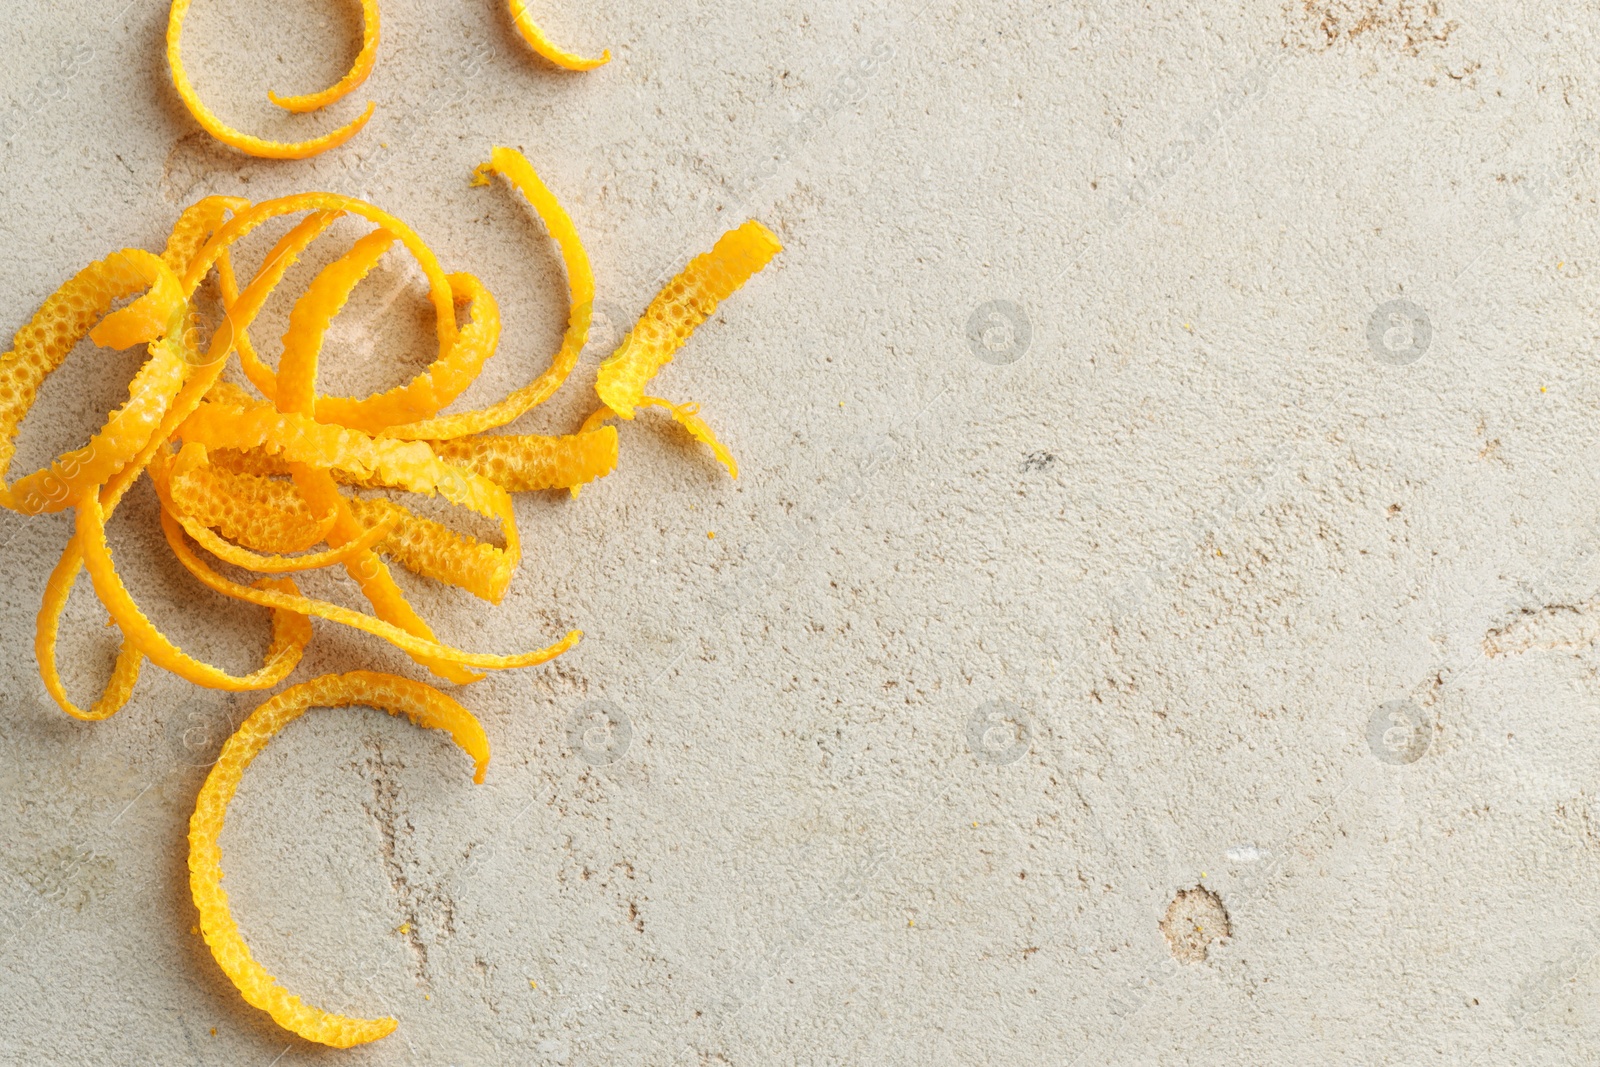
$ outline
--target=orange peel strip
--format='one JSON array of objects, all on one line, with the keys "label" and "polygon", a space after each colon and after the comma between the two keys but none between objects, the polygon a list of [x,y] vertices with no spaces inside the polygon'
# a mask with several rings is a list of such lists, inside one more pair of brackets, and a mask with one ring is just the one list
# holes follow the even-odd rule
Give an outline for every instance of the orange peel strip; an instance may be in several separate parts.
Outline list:
[{"label": "orange peel strip", "polygon": [[393,233],[380,228],[359,238],[348,251],[322,269],[295,303],[283,341],[284,346],[276,378],[274,398],[282,410],[305,412],[313,409],[320,354],[326,332],[333,318],[341,311],[355,287],[376,265],[395,240]]},{"label": "orange peel strip", "polygon": [[[67,695],[56,665],[55,649],[61,620],[72,587],[83,564],[78,538],[74,533],[49,577],[36,621],[35,650],[43,684],[50,695],[69,716],[91,721],[107,718],[125,705],[135,687],[144,657],[137,643],[124,634],[117,659],[103,693],[88,710],[79,708]],[[114,510],[121,497],[173,430],[188,415],[220,373],[221,363],[201,368],[183,385],[155,433],[136,456],[111,479],[99,496],[107,515]],[[170,267],[181,258],[193,257],[192,245],[200,233],[213,227],[222,214],[245,203],[231,198],[209,198],[183,213],[175,227],[162,258]],[[274,612],[272,648],[289,643],[298,644],[294,659],[310,641],[311,628],[289,613]],[[180,340],[180,348],[187,362],[198,363],[189,331],[185,330]],[[221,201],[221,210],[212,215],[213,201]]]},{"label": "orange peel strip", "polygon": [[206,585],[219,593],[263,606],[276,607],[337,622],[382,638],[415,658],[432,658],[487,670],[511,669],[542,664],[573,647],[582,638],[582,631],[572,629],[559,641],[539,650],[510,655],[465,652],[437,642],[419,638],[394,625],[341,606],[263,587],[243,586],[224,577],[207,566],[183,542],[183,530],[168,514],[162,513],[163,530],[180,563]]},{"label": "orange peel strip", "polygon": [[392,530],[377,549],[414,573],[461,588],[491,603],[500,603],[513,577],[513,569],[502,551],[432,520],[417,516],[402,506],[384,499],[356,499],[350,501],[352,515],[363,525],[387,524]]},{"label": "orange peel strip", "polygon": [[35,650],[42,681],[48,693],[66,714],[84,721],[99,721],[107,718],[122,708],[130,697],[140,674],[143,657],[137,646],[124,635],[111,675],[100,697],[87,709],[80,708],[68,698],[56,664],[55,651],[61,619],[72,587],[82,566],[82,555],[77,549],[77,538],[71,538],[47,581],[36,623]]},{"label": "orange peel strip", "polygon": [[244,198],[214,195],[204,198],[191,205],[181,213],[170,234],[162,255],[163,260],[177,275],[185,273],[191,261],[213,233],[220,227],[226,215],[231,212],[235,213],[249,206],[249,201]]},{"label": "orange peel strip", "polygon": [[[369,272],[396,237],[382,228],[358,240],[346,254],[322,271],[295,306],[278,372],[262,369],[251,375],[253,382],[285,410],[314,411],[317,420],[374,433],[398,422],[431,416],[469,387],[499,342],[500,320],[497,302],[477,278],[464,272],[444,277],[452,302],[466,305],[472,321],[457,333],[454,343],[408,384],[363,399],[317,396],[314,387],[323,339],[332,320],[342,309],[354,287]],[[291,391],[286,399],[279,392],[287,387]]]},{"label": "orange peel strip", "polygon": [[592,431],[560,436],[524,435],[478,435],[430,443],[440,459],[486,477],[510,492],[519,492],[576,487],[608,474],[616,467],[618,448],[615,427],[606,426]]},{"label": "orange peel strip", "polygon": [[[141,612],[116,572],[105,537],[105,515],[98,497],[91,495],[78,506],[76,542],[97,595],[127,639],[133,642],[150,661],[194,683],[209,688],[237,691],[270,688],[284,679],[297,664],[312,634],[308,619],[291,609],[274,614],[273,639],[261,667],[246,676],[235,676],[196,659],[181,651]],[[295,588],[288,579],[261,579],[261,591],[288,597]]]},{"label": "orange peel strip", "polygon": [[667,408],[674,420],[684,427],[691,435],[709,446],[715,456],[724,466],[734,479],[738,479],[738,465],[730,450],[718,440],[710,428],[698,414],[699,406],[693,403],[677,404],[665,399],[646,396],[641,399],[639,406]]},{"label": "orange peel strip", "polygon": [[[79,570],[84,566],[83,536],[75,532],[50,578],[36,624],[35,649],[46,689],[67,714],[80,718],[104,718],[122,707],[131,692],[146,645],[141,635],[121,626],[124,639],[122,651],[103,695],[87,713],[69,700],[56,668],[55,647],[62,613]],[[197,367],[178,394],[156,432],[134,460],[115,475],[96,498],[92,493],[86,501],[94,506],[103,541],[104,523],[128,488],[215,383],[223,367],[221,360]],[[311,627],[301,612],[273,610],[272,633],[263,668],[239,681],[203,664],[195,664],[228,680],[263,684],[217,686],[224,689],[270,688],[294,669],[311,638]],[[257,588],[274,591],[296,588],[286,579],[261,579]],[[86,506],[82,501],[77,512],[81,524]],[[185,336],[186,355],[196,360]],[[152,626],[149,631],[171,646]],[[111,577],[121,586],[112,569]]]},{"label": "orange peel strip", "polygon": [[437,440],[464,437],[507,424],[550,397],[570,375],[587,340],[593,310],[594,282],[589,260],[571,219],[522,154],[510,148],[495,146],[489,161],[475,168],[472,185],[487,185],[490,173],[501,173],[520,191],[534,209],[559,248],[569,288],[569,323],[561,346],[545,373],[487,408],[389,427],[380,436],[411,440]]},{"label": "orange peel strip", "polygon": [[695,257],[652,301],[642,317],[599,369],[595,389],[604,404],[625,419],[632,419],[634,408],[643,401],[645,386],[705,319],[755,273],[761,270],[783,247],[774,234],[757,220],[750,220],[721,236],[710,251]]},{"label": "orange peel strip", "polygon": [[[215,259],[219,260],[219,276],[224,278],[223,292],[225,316],[214,333],[204,363],[219,365],[247,334],[247,329],[287,271],[305,250],[341,216],[338,210],[315,211],[293,226],[270,250],[250,285],[236,296],[230,298],[231,268],[223,275],[221,257],[226,251],[226,246],[217,249]],[[226,226],[194,257],[184,281],[185,288],[191,295],[207,268],[198,266],[226,230]],[[241,348],[241,364],[252,379],[250,363],[246,361]],[[242,216],[236,216],[228,226]]]},{"label": "orange peel strip", "polygon": [[383,1038],[398,1026],[395,1018],[357,1019],[321,1011],[288,992],[254,959],[231,914],[222,876],[220,839],[228,805],[239,787],[246,768],[278,731],[312,707],[341,707],[361,703],[395,715],[404,714],[420,727],[445,730],[474,761],[474,782],[481,785],[490,756],[488,741],[481,724],[459,703],[427,685],[392,675],[361,671],[340,675],[328,675],[289,688],[255,709],[225,744],[199,792],[189,831],[190,886],[203,938],[220,968],[249,1004],[269,1014],[281,1026],[306,1039],[341,1049]]},{"label": "orange peel strip", "polygon": [[283,96],[269,90],[268,96],[273,103],[293,113],[303,113],[313,111],[336,102],[363,83],[374,68],[379,44],[380,28],[379,10],[377,0],[361,0],[363,23],[362,45],[348,72],[331,87],[311,94]]},{"label": "orange peel strip", "polygon": [[332,396],[317,396],[314,411],[317,419],[380,435],[388,427],[431,417],[455,399],[474,381],[488,358],[494,354],[502,328],[497,301],[475,276],[461,272],[447,276],[456,302],[466,306],[471,321],[462,328],[449,352],[402,386],[360,399]]},{"label": "orange peel strip", "polygon": [[557,66],[571,71],[587,71],[607,63],[611,57],[609,49],[604,50],[598,58],[587,58],[561,49],[538,27],[527,10],[525,0],[509,0],[509,12],[516,28],[528,45],[538,54]]},{"label": "orange peel strip", "polygon": [[360,537],[338,547],[300,556],[262,555],[241,548],[226,541],[198,522],[182,515],[174,515],[187,533],[206,550],[223,561],[257,573],[296,573],[345,563],[362,552],[366,552],[385,539],[393,529],[396,521],[388,521],[367,531]]},{"label": "orange peel strip", "polygon": [[[175,275],[160,258],[144,250],[129,248],[89,265],[60,287],[16,335],[12,350],[0,357],[0,505],[28,514],[61,510],[124,467],[149,440],[185,377],[187,362],[181,350],[185,303]],[[130,384],[129,399],[85,446],[65,454],[8,488],[3,480],[15,451],[15,437],[41,386],[86,334],[96,342],[125,347],[151,340],[150,355]],[[107,314],[113,302],[144,287],[149,290],[125,308]]]},{"label": "orange peel strip", "polygon": [[225,124],[201,101],[184,68],[181,56],[181,39],[183,24],[192,0],[173,0],[167,28],[167,55],[174,86],[184,105],[199,124],[218,141],[256,157],[278,159],[305,159],[343,144],[363,128],[374,113],[375,103],[370,101],[365,112],[349,123],[321,136],[298,142],[275,142],[246,134]]}]

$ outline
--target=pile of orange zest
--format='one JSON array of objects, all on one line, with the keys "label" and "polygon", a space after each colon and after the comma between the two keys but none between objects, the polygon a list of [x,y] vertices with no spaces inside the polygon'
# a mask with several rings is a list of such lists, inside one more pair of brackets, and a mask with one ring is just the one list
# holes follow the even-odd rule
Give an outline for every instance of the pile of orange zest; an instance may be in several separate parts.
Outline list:
[{"label": "pile of orange zest", "polygon": [[[174,86],[185,107],[206,131],[221,142],[255,157],[278,159],[305,159],[343,144],[363,128],[375,111],[375,102],[369,102],[365,112],[347,124],[320,136],[300,142],[270,141],[241,132],[225,124],[201,101],[184,68],[181,55],[182,27],[192,0],[173,0],[167,28],[167,55]],[[339,98],[362,81],[371,70],[377,47],[377,5],[371,0],[363,0],[367,29],[363,37],[370,40],[370,54],[366,42],[351,72],[335,86],[321,94],[289,99],[299,102],[316,99],[329,93],[335,94],[323,104]],[[312,107],[291,107],[290,110],[308,110]]]},{"label": "pile of orange zest", "polygon": [[374,68],[380,36],[380,24],[377,0],[361,0],[363,23],[363,36],[361,48],[349,71],[338,82],[324,90],[306,95],[281,96],[269,90],[269,99],[275,104],[293,113],[303,113],[316,110],[336,102],[363,83]]},{"label": "pile of orange zest", "polygon": [[[438,639],[406,599],[384,560],[497,604],[504,598],[522,555],[511,492],[576,489],[613,471],[618,459],[618,430],[606,420],[648,406],[664,407],[738,476],[733,458],[698,417],[697,407],[646,396],[642,389],[700,322],[779,250],[770,232],[753,221],[726,235],[663,290],[598,377],[602,406],[572,435],[490,433],[547,399],[568,378],[586,341],[594,295],[592,271],[570,218],[521,154],[498,147],[473,182],[499,172],[526,197],[560,250],[570,294],[568,326],[561,346],[545,372],[493,405],[456,415],[441,412],[471,385],[499,343],[499,308],[490,292],[470,273],[447,273],[421,237],[399,220],[360,199],[308,192],[255,204],[232,197],[206,197],[180,214],[161,254],[127,248],[80,271],[48,298],[0,360],[0,505],[27,514],[73,509],[74,529],[46,583],[34,640],[44,687],[68,715],[103,720],[128,703],[146,660],[201,686],[232,691],[271,689],[298,667],[318,617],[381,638],[441,678],[465,685],[489,671],[541,665],[577,644],[577,629],[542,648],[510,654],[467,652]],[[481,727],[458,703],[420,682],[358,671],[294,686],[257,709],[225,747],[202,790],[191,825],[191,886],[207,945],[246,1000],[305,1038],[342,1048],[383,1037],[396,1021],[347,1019],[309,1006],[284,990],[252,958],[226,908],[218,843],[224,812],[247,764],[277,730],[311,706],[364,703],[446,730],[476,759],[479,782],[489,754]],[[146,473],[155,487],[163,536],[181,567],[211,591],[270,611],[271,637],[257,670],[235,675],[186,653],[147,617],[117,571],[106,527],[125,493]],[[435,314],[438,356],[407,384],[363,399],[318,394],[321,355],[331,325],[360,283],[397,243],[421,266]],[[83,338],[119,348],[145,344],[147,356],[130,381],[129,397],[88,444],[7,485],[18,430],[44,382]],[[57,645],[68,596],[83,570],[122,638],[102,694],[86,709],[71,702],[58,669]],[[248,331],[291,268],[339,219],[362,218],[374,227],[316,273],[293,305],[276,368],[258,355]],[[503,544],[489,544],[385,498],[355,496],[357,489],[396,490],[438,497],[497,523]],[[290,574],[342,566],[372,607],[371,613],[303,595]],[[270,220],[298,215],[241,288],[231,256],[238,242]],[[207,338],[197,292],[213,272],[223,314]],[[220,572],[202,553],[256,577],[242,580]],[[250,389],[223,374],[234,352]]]},{"label": "pile of orange zest", "polygon": [[342,1049],[383,1038],[398,1026],[395,1018],[357,1019],[330,1013],[309,1005],[283,987],[252,955],[230,911],[227,892],[223,889],[220,839],[228,805],[240,785],[245,770],[278,731],[312,707],[371,706],[395,715],[404,714],[420,727],[444,730],[474,761],[474,783],[482,784],[489,759],[489,743],[480,723],[462,705],[425,684],[386,674],[361,671],[327,676],[290,687],[252,712],[224,745],[198,796],[189,831],[190,890],[198,913],[201,934],[221,969],[249,1004],[269,1014],[277,1024],[306,1039]]},{"label": "pile of orange zest", "polygon": [[[146,659],[201,686],[230,690],[269,689],[295,669],[312,636],[312,616],[383,638],[441,678],[465,685],[486,671],[537,665],[573,646],[578,630],[540,649],[508,654],[469,652],[441,640],[407,601],[386,560],[495,604],[504,599],[522,556],[521,541],[510,493],[577,488],[611,472],[617,464],[618,432],[604,421],[652,406],[665,409],[737,476],[737,464],[691,405],[644,395],[644,387],[704,318],[779,250],[772,233],[753,220],[724,236],[665,287],[599,374],[596,389],[604,403],[577,433],[559,436],[491,433],[549,397],[568,378],[587,339],[593,275],[572,220],[520,153],[500,147],[474,173],[475,185],[498,173],[525,196],[561,252],[571,303],[565,337],[549,367],[531,382],[485,408],[458,414],[440,413],[472,383],[499,343],[500,317],[493,295],[471,273],[448,273],[418,234],[389,213],[356,198],[311,192],[252,204],[238,198],[208,197],[181,213],[161,255],[128,248],[79,272],[45,303],[0,361],[0,504],[26,514],[74,509],[74,530],[45,586],[34,642],[44,687],[69,715],[102,719],[126,704]],[[271,611],[272,637],[258,669],[237,675],[203,662],[178,647],[150,621],[117,572],[106,528],[124,492],[147,472],[160,500],[163,535],[182,566],[208,589]],[[324,396],[316,386],[328,329],[361,281],[397,243],[420,265],[435,315],[438,356],[407,384],[363,398]],[[125,403],[87,445],[6,486],[17,431],[42,383],[84,336],[104,344],[148,346]],[[68,699],[55,649],[70,589],[83,570],[122,636],[120,652],[102,694],[85,710]],[[362,218],[374,227],[319,271],[294,303],[275,369],[256,353],[248,330],[297,260],[341,218]],[[390,500],[353,495],[364,488],[433,495],[497,523],[501,544],[487,543]],[[370,613],[302,595],[291,574],[341,566],[370,605]],[[243,287],[234,273],[233,247],[262,224],[298,215]],[[223,314],[207,339],[195,300],[197,290],[214,271]],[[222,375],[233,352],[255,393]],[[241,581],[218,571],[200,552],[255,576]]]},{"label": "pile of orange zest", "polygon": [[522,37],[535,52],[558,67],[574,71],[587,71],[607,63],[611,58],[609,48],[596,58],[583,57],[559,48],[536,24],[527,10],[524,0],[509,0],[509,12],[516,28]]}]

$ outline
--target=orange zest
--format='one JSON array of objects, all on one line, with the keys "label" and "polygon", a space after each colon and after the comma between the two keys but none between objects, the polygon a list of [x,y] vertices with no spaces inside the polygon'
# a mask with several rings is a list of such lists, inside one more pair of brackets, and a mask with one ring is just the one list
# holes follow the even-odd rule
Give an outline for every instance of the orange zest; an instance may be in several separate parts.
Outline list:
[{"label": "orange zest", "polygon": [[614,416],[632,420],[637,406],[662,407],[695,438],[708,445],[733,478],[738,478],[738,465],[733,455],[698,414],[698,405],[645,396],[645,388],[701,323],[754,274],[760,271],[783,248],[774,234],[761,223],[751,220],[721,236],[710,251],[695,257],[652,300],[643,316],[599,369],[595,389],[603,405],[584,422],[583,430],[592,430]]},{"label": "orange zest", "polygon": [[301,716],[308,708],[364,705],[409,718],[420,727],[445,731],[474,761],[473,783],[482,784],[490,755],[487,737],[478,721],[459,703],[426,685],[392,675],[361,671],[327,676],[290,687],[253,711],[224,745],[199,792],[189,831],[190,892],[199,915],[199,930],[218,965],[248,1003],[270,1015],[281,1026],[306,1039],[340,1049],[384,1038],[397,1027],[395,1018],[357,1019],[322,1011],[287,991],[252,955],[231,914],[227,891],[222,887],[221,836],[228,807],[250,763],[283,727]]},{"label": "orange zest", "polygon": [[338,101],[365,81],[375,66],[380,33],[380,21],[377,0],[361,0],[363,23],[362,45],[350,69],[338,82],[326,89],[311,94],[283,96],[269,90],[269,99],[278,106],[293,113],[303,113],[317,110]]},{"label": "orange zest", "polygon": [[[448,271],[421,237],[401,220],[364,201],[331,193],[304,193],[253,204],[235,197],[206,197],[180,213],[161,253],[126,248],[82,269],[46,300],[0,359],[0,505],[25,514],[71,510],[73,528],[45,585],[35,629],[35,652],[45,690],[71,717],[100,721],[128,704],[146,661],[203,687],[228,691],[266,690],[285,682],[304,658],[316,618],[381,639],[445,681],[465,685],[492,671],[538,666],[571,649],[583,635],[574,628],[538,648],[489,652],[461,649],[437,634],[406,597],[390,565],[498,605],[509,593],[524,552],[512,493],[578,489],[615,470],[620,431],[608,421],[661,407],[738,476],[735,460],[690,404],[645,395],[644,389],[698,325],[779,250],[772,233],[753,221],[727,234],[664,289],[597,376],[602,405],[574,434],[495,433],[548,399],[571,376],[589,334],[594,278],[574,222],[523,155],[498,147],[472,178],[480,186],[497,173],[522,194],[557,246],[567,281],[566,333],[546,368],[499,400],[473,410],[449,413],[496,351],[501,334],[500,305],[475,274]],[[217,846],[225,809],[250,761],[277,730],[310,707],[368,704],[447,731],[475,758],[479,782],[489,754],[482,728],[460,704],[423,683],[358,671],[295,685],[260,706],[226,745],[198,799],[190,835],[191,886],[207,945],[247,1001],[302,1037],[342,1048],[374,1040],[394,1030],[394,1019],[351,1019],[312,1008],[284,989],[252,958],[228,911]],[[146,614],[116,566],[117,508],[127,491],[147,474],[155,490],[162,536],[181,568],[208,591],[268,612],[272,631],[255,669],[233,674],[183,649]],[[332,326],[366,278],[397,245],[422,268],[438,351],[427,367],[399,385],[364,397],[329,396],[319,391],[323,360],[341,356]],[[8,485],[18,434],[44,382],[84,338],[118,348],[145,346],[127,397],[87,443]],[[57,653],[69,595],[83,572],[122,640],[99,696],[82,706],[69,694]],[[294,267],[334,225],[367,227],[314,274],[294,300],[276,361],[259,351],[249,332]],[[367,604],[349,605],[305,595],[293,576],[340,567]],[[269,223],[283,228],[258,267],[236,273],[242,241]],[[408,506],[402,493],[435,498],[464,511],[424,516]],[[185,88],[175,42],[189,0],[176,0],[171,33],[175,79]],[[461,517],[492,521],[498,534],[482,538],[451,525]],[[376,10],[363,0],[374,42]]]},{"label": "orange zest", "polygon": [[[297,142],[270,141],[244,133],[224,123],[202,101],[190,80],[182,61],[181,40],[183,24],[192,0],[173,0],[166,34],[168,62],[175,89],[188,111],[209,134],[223,143],[256,157],[291,160],[308,158],[344,144],[365,126],[375,110],[375,103],[370,101],[365,112],[347,124],[317,137]],[[376,21],[371,24],[374,53],[376,48]],[[339,91],[341,97],[354,84]],[[362,71],[359,78],[364,79],[367,71]]]},{"label": "orange zest", "polygon": [[527,9],[525,0],[509,0],[509,12],[516,28],[527,44],[538,54],[556,66],[573,71],[587,71],[607,63],[611,58],[609,49],[603,51],[599,57],[587,58],[560,48],[545,34],[533,20]]}]

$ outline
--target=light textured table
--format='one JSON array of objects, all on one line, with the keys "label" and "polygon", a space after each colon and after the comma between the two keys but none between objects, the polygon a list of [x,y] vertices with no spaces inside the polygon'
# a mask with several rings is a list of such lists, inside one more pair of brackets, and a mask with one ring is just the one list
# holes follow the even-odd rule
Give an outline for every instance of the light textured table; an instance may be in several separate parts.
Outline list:
[{"label": "light textured table", "polygon": [[[255,133],[323,130],[376,99],[372,125],[346,148],[302,164],[245,159],[210,142],[176,102],[161,53],[165,4],[25,0],[0,15],[0,329],[11,331],[71,272],[121,246],[158,247],[180,207],[209,192],[265,197],[316,188],[363,195],[414,224],[451,269],[477,272],[502,302],[505,337],[469,402],[490,399],[544,367],[564,325],[564,284],[549,240],[512,192],[466,184],[494,143],[521,147],[569,209],[593,259],[604,321],[570,386],[517,428],[565,433],[590,409],[592,369],[673,268],[748,216],[770,224],[787,250],[707,323],[658,381],[665,396],[698,401],[743,464],[737,483],[661,419],[624,425],[620,469],[573,501],[551,494],[517,499],[528,559],[503,605],[408,580],[442,637],[477,650],[526,649],[578,625],[584,643],[549,667],[497,675],[458,694],[485,722],[495,755],[482,787],[446,739],[368,710],[316,711],[287,729],[249,771],[222,842],[234,910],[257,956],[294,991],[329,1010],[400,1018],[391,1038],[344,1054],[299,1043],[240,1001],[191,929],[183,834],[196,791],[227,730],[262,698],[203,691],[149,666],[130,707],[102,724],[74,723],[43,702],[31,648],[38,597],[70,522],[0,515],[5,705],[0,721],[0,1060],[27,1064],[1558,1063],[1592,1061],[1600,1035],[1600,510],[1595,439],[1600,17],[1592,9],[1444,0],[1273,0],[1245,5],[1038,3],[534,5],[555,39],[616,58],[592,75],[555,73],[524,49],[499,3],[386,0],[378,72],[331,116],[281,117],[265,95],[331,84],[355,48],[354,4],[307,0],[200,0],[188,28],[193,76],[218,112]],[[262,614],[198,590],[160,543],[147,483],[112,524],[117,558],[145,609],[196,655],[245,671],[266,641]],[[324,383],[342,392],[398,382],[426,360],[429,322],[403,259],[392,253],[330,336]],[[124,392],[134,357],[84,347],[43,393],[14,472],[82,440]],[[86,698],[107,669],[113,636],[85,583],[69,610],[73,691]],[[418,671],[379,642],[324,624],[296,679],[350,667]],[[278,305],[254,333],[272,354],[287,312]]]}]

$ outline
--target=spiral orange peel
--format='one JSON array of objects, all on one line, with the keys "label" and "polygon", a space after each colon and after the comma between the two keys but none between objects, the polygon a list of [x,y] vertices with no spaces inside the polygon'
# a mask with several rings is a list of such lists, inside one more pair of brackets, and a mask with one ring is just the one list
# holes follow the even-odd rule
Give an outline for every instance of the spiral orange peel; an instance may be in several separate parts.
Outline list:
[{"label": "spiral orange peel", "polygon": [[385,1037],[397,1027],[395,1018],[359,1019],[331,1013],[308,1004],[284,988],[253,956],[231,913],[223,879],[220,839],[229,803],[240,786],[246,768],[279,731],[313,707],[369,706],[394,715],[405,715],[422,728],[444,730],[474,761],[473,783],[482,784],[490,756],[489,742],[479,721],[458,702],[422,683],[377,672],[358,671],[339,675],[327,675],[290,687],[254,710],[226,742],[200,790],[190,822],[188,863],[191,893],[199,918],[199,931],[217,963],[248,1004],[268,1013],[278,1025],[308,1040],[344,1049]]},{"label": "spiral orange peel", "polygon": [[489,406],[480,410],[387,427],[380,436],[414,440],[441,440],[469,436],[507,424],[552,396],[569,376],[587,342],[593,311],[594,281],[588,257],[571,218],[522,154],[510,148],[495,146],[489,161],[475,168],[472,185],[488,185],[490,173],[501,173],[524,197],[539,216],[551,238],[557,243],[568,283],[569,299],[569,321],[561,346],[549,366],[538,378]]},{"label": "spiral orange peel", "polygon": [[326,89],[309,94],[282,96],[272,91],[268,92],[269,99],[278,106],[293,113],[303,113],[317,110],[336,102],[363,83],[371,73],[375,65],[380,35],[380,15],[377,0],[361,0],[363,24],[362,45],[350,69],[338,82]]},{"label": "spiral orange peel", "polygon": [[[306,159],[344,144],[364,127],[374,113],[376,102],[369,102],[365,112],[350,122],[318,137],[296,142],[271,141],[242,132],[226,124],[201,100],[188,75],[181,56],[181,40],[184,21],[192,0],[174,0],[170,10],[166,37],[168,61],[174,87],[185,107],[206,132],[223,143],[255,157],[288,160]],[[342,81],[326,93],[337,90],[340,97],[366,76],[370,69],[370,61],[357,81],[344,89]],[[376,22],[372,26],[374,56],[376,48]]]}]

